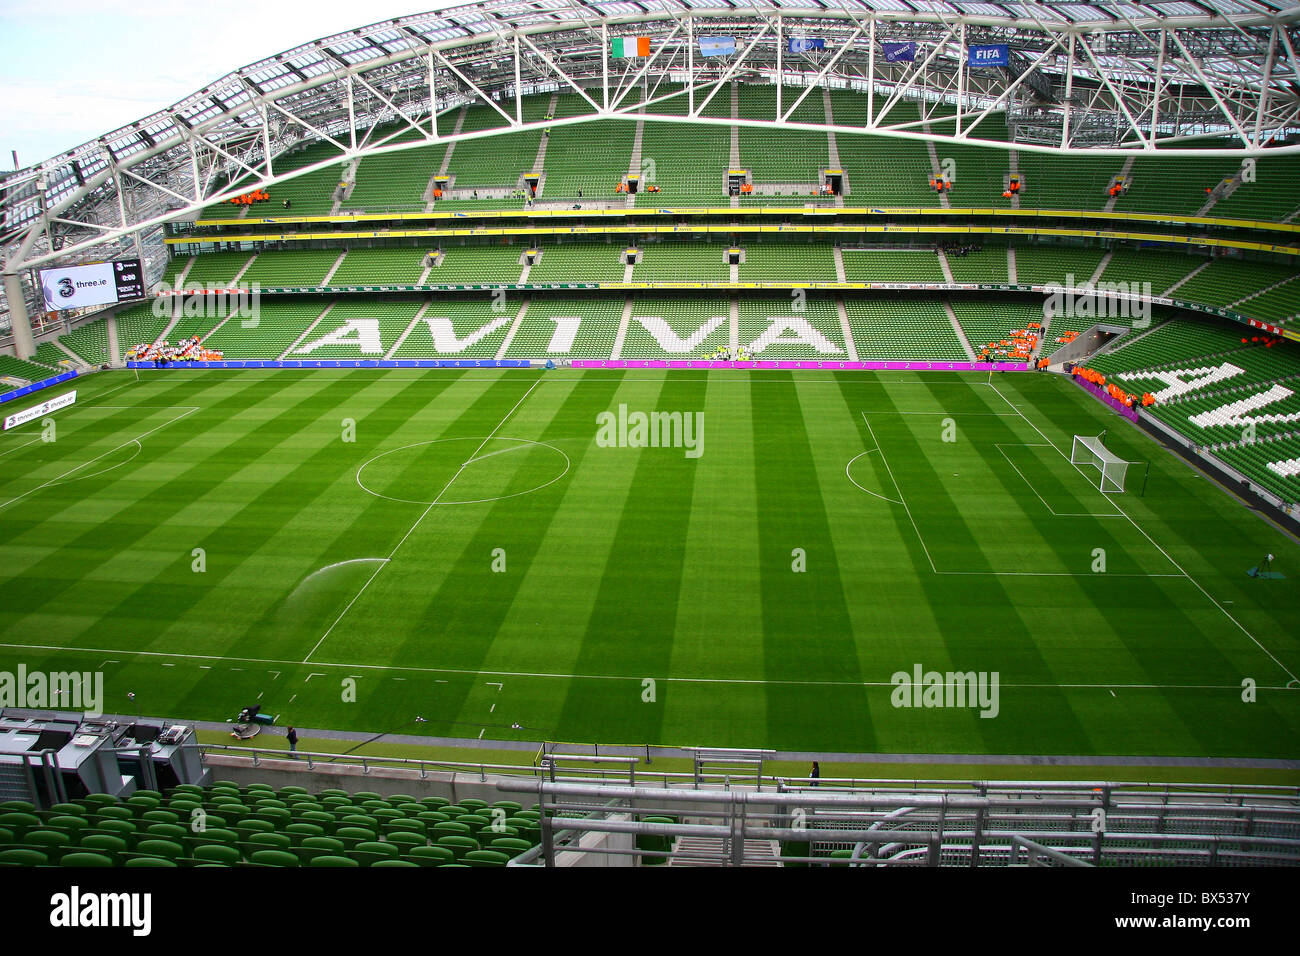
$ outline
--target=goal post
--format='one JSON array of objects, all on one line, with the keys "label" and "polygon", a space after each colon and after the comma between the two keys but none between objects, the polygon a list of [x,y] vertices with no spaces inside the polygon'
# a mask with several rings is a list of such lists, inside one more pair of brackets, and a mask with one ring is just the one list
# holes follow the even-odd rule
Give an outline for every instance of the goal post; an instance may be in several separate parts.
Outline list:
[{"label": "goal post", "polygon": [[1124,492],[1129,467],[1134,464],[1118,457],[1106,449],[1101,436],[1088,436],[1074,435],[1070,459],[1072,464],[1079,466],[1095,467],[1100,473],[1099,488],[1103,493]]}]

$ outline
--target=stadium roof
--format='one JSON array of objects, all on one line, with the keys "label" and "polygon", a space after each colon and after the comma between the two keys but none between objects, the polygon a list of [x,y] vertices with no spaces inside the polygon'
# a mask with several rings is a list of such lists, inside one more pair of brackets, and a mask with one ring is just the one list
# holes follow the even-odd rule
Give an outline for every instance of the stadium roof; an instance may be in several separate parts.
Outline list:
[{"label": "stadium roof", "polygon": [[[1172,0],[1152,3],[1051,0],[1023,3],[947,0],[489,0],[377,23],[315,40],[236,70],[175,104],[51,159],[0,178],[0,242],[5,243],[5,272],[57,258],[102,257],[129,251],[136,235],[169,219],[185,219],[228,193],[278,181],[274,157],[306,141],[333,140],[344,159],[456,138],[437,125],[437,114],[474,100],[496,106],[510,129],[524,127],[518,96],[562,88],[586,95],[593,111],[576,121],[642,114],[662,82],[688,83],[692,119],[718,123],[698,114],[700,101],[727,79],[784,84],[791,90],[777,115],[748,124],[788,125],[799,93],[821,85],[860,90],[881,99],[957,104],[960,120],[945,131],[902,124],[881,113],[865,126],[836,130],[979,143],[981,118],[1004,109],[1017,147],[1078,152],[1144,153],[1233,149],[1250,153],[1300,150],[1279,140],[1300,128],[1300,0]],[[631,33],[651,38],[653,53],[643,62],[610,59],[609,39]],[[986,42],[1009,46],[1007,67],[991,70],[966,66],[964,48]],[[696,35],[734,35],[733,55],[702,57]],[[382,123],[420,130],[423,139],[399,144],[366,135]],[[885,63],[881,43],[916,41],[914,60]],[[817,38],[823,48],[793,52],[790,38]]]}]

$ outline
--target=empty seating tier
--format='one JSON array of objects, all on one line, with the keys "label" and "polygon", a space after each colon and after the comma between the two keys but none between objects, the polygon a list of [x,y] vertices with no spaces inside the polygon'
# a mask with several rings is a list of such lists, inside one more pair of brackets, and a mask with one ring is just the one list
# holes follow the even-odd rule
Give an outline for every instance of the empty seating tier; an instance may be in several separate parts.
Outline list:
[{"label": "empty seating tier", "polygon": [[906,360],[929,361],[966,361],[968,356],[956,334],[941,303],[931,300],[854,299],[846,297],[845,308],[859,359],[865,361],[889,361]]},{"label": "empty seating tier", "polygon": [[[124,800],[101,794],[75,798],[43,812],[22,801],[0,802],[0,866],[120,867],[267,866],[275,867],[463,866],[498,867],[539,845],[540,813],[511,800],[494,803],[464,797],[458,805],[441,796],[382,795],[371,791],[322,790],[314,794],[301,787],[219,782],[207,787],[183,785],[164,792],[139,790]],[[201,812],[205,827],[189,825]]]}]

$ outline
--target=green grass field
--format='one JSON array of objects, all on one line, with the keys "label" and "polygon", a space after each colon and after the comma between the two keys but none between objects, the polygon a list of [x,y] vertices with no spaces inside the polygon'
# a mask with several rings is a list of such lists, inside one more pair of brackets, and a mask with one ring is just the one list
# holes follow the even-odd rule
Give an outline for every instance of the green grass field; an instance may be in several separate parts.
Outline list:
[{"label": "green grass field", "polygon": [[[101,373],[77,382],[78,404],[54,415],[58,440],[43,442],[39,420],[0,436],[0,669],[104,670],[109,711],[220,721],[254,700],[299,727],[505,739],[730,746],[854,752],[1298,757],[1300,736],[1299,545],[1062,378],[1038,375],[573,371],[228,371]],[[989,720],[970,708],[894,708],[890,675],[922,669],[998,672],[999,714]],[[619,409],[702,413],[702,454],[598,445],[597,415]],[[1145,494],[1104,495],[1067,461],[1071,436],[1106,429],[1113,452],[1152,464]],[[1244,573],[1270,551],[1288,579],[1262,582]],[[1242,702],[1244,679],[1258,684],[1258,701]]]}]

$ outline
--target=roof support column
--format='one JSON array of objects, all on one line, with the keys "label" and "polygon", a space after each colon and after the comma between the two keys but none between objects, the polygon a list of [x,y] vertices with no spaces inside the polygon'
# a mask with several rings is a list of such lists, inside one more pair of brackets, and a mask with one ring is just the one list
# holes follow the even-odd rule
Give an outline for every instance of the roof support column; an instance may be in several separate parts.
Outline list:
[{"label": "roof support column", "polygon": [[34,339],[23,291],[20,275],[6,271],[3,276],[3,286],[9,310],[15,355],[20,359],[30,359],[35,351]]},{"label": "roof support column", "polygon": [[873,11],[869,24],[868,82],[867,87],[868,108],[865,127],[870,128],[874,127],[874,92],[876,81],[875,71],[877,19]]},{"label": "roof support column", "polygon": [[438,125],[438,104],[436,92],[436,71],[432,52],[427,56],[428,64],[428,76],[431,130],[432,137],[435,141],[439,138]]},{"label": "roof support column", "polygon": [[776,19],[777,30],[776,45],[776,117],[779,121],[783,116],[782,102],[783,96],[783,51],[784,38],[783,27],[783,17],[778,15]]},{"label": "roof support column", "polygon": [[693,17],[688,17],[687,22],[688,39],[687,44],[688,107],[688,116],[695,116],[695,77],[693,63],[694,39],[694,22]]}]

